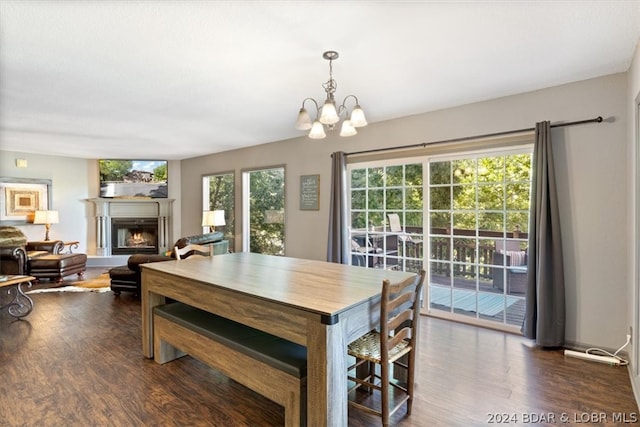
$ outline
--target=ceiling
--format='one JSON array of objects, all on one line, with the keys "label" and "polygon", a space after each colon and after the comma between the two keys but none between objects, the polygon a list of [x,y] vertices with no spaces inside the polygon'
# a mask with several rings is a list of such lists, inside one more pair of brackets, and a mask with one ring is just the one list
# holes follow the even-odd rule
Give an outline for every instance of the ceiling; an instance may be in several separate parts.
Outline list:
[{"label": "ceiling", "polygon": [[328,62],[321,57],[325,50],[337,50],[341,56],[332,65],[338,103],[348,94],[357,95],[370,123],[515,94],[628,70],[640,35],[640,1],[271,1],[0,1],[0,150],[86,158],[156,158],[177,160],[305,135],[293,126],[303,98],[325,99],[322,85],[328,78]]}]

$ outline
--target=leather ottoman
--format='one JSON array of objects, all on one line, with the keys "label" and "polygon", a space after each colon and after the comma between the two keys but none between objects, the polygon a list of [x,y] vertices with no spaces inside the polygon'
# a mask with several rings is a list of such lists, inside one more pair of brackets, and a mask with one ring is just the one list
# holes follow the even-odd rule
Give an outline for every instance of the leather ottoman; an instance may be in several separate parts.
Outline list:
[{"label": "leather ottoman", "polygon": [[74,253],[69,254],[60,254],[40,255],[28,261],[28,274],[35,277],[38,280],[46,278],[59,282],[63,281],[63,277],[73,274],[78,274],[79,277],[82,277],[86,268],[86,264],[87,258],[86,254]]},{"label": "leather ottoman", "polygon": [[137,274],[126,265],[124,266],[114,267],[109,270],[109,274],[111,281],[111,289],[117,296],[123,291],[133,292],[137,294],[139,291],[137,283]]}]

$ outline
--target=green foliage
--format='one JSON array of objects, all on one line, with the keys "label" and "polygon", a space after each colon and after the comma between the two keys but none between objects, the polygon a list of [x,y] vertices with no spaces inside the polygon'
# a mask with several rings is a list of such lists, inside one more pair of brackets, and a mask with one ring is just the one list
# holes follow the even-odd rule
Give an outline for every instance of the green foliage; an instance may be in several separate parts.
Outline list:
[{"label": "green foliage", "polygon": [[[445,161],[429,162],[429,207],[432,226],[442,228],[450,227],[471,230],[512,231],[517,228],[523,232],[527,232],[531,173],[531,154],[501,155]],[[422,163],[355,169],[351,171],[351,189],[352,229],[364,228],[370,225],[382,226],[388,213],[404,213],[405,217],[400,219],[406,227],[421,227],[424,204]]]},{"label": "green foliage", "polygon": [[249,198],[250,226],[250,252],[276,255],[284,255],[284,182],[285,176],[283,167],[250,172],[250,194]]},{"label": "green foliage", "polygon": [[[490,231],[512,231],[517,228],[525,233],[528,228],[528,214],[530,198],[531,154],[518,154],[514,155],[473,158],[443,162],[435,162],[430,164],[431,177],[430,202],[430,210],[453,212],[453,228]],[[442,218],[431,214],[432,226],[443,227]],[[438,225],[433,224],[435,218]],[[473,213],[477,208],[478,214]]]},{"label": "green foliage", "polygon": [[229,240],[229,245],[232,250],[235,246],[235,209],[234,186],[234,173],[215,175],[209,177],[209,210],[223,210],[225,213],[225,226],[220,226],[216,227],[216,231],[221,231],[225,234],[225,239]]},{"label": "green foliage", "polygon": [[[351,194],[352,228],[365,228],[369,226],[380,226],[386,223],[386,214],[407,212],[406,217],[402,219],[403,223],[409,226],[422,227],[423,191],[422,163],[357,169],[351,170]],[[409,212],[413,210],[417,212]]]},{"label": "green foliage", "polygon": [[101,181],[105,182],[108,181],[123,181],[124,176],[129,172],[132,167],[133,162],[129,160],[108,160],[100,162],[99,171]]},{"label": "green foliage", "polygon": [[167,180],[167,164],[165,163],[153,169],[154,179],[154,181],[159,182],[166,182]]},{"label": "green foliage", "polygon": [[[265,170],[253,171],[249,173],[249,226],[250,252],[278,255],[284,255],[284,168],[279,168]],[[209,176],[209,210],[224,210],[226,226],[216,227],[216,231],[224,231],[226,239],[230,241],[230,248],[236,247],[233,242],[235,233],[235,212],[234,199],[235,190],[234,173]]]}]

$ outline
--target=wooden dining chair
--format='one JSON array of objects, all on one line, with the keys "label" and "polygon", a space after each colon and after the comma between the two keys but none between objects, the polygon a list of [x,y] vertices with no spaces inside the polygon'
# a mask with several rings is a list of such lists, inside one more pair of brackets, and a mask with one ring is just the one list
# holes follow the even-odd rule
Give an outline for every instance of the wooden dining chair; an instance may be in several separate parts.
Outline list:
[{"label": "wooden dining chair", "polygon": [[208,245],[189,244],[182,248],[174,247],[174,253],[177,260],[184,259],[190,256],[195,255],[209,257],[213,256],[212,246]]},{"label": "wooden dining chair", "polygon": [[[414,381],[418,342],[420,297],[426,271],[422,270],[418,275],[400,282],[392,283],[388,280],[383,281],[380,308],[380,321],[379,330],[373,330],[349,344],[347,353],[355,358],[355,363],[348,368],[347,378],[355,384],[349,390],[349,405],[381,416],[383,426],[389,426],[389,417],[407,402],[407,415],[410,415],[414,391]],[[367,395],[373,395],[376,390],[381,393],[380,404],[375,404],[375,399],[352,392],[361,387],[367,390]],[[393,394],[393,401],[389,398],[392,388],[401,391]],[[396,398],[395,394],[401,394],[401,399]],[[400,383],[396,378],[405,378]],[[380,365],[379,374],[375,368]],[[390,375],[393,367],[393,379]],[[395,371],[399,367],[401,372]],[[351,374],[355,369],[357,373]]]}]

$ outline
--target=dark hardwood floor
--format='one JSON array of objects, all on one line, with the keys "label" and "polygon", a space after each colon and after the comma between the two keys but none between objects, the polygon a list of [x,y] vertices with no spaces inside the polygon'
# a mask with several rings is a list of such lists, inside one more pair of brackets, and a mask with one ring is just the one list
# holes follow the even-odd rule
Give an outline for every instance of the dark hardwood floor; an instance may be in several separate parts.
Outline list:
[{"label": "dark hardwood floor", "polygon": [[[161,366],[141,355],[140,301],[127,292],[116,298],[112,293],[57,293],[34,293],[35,309],[25,320],[16,321],[3,310],[0,314],[0,426],[275,426],[284,424],[282,408],[188,357]],[[602,423],[587,423],[591,416],[605,417],[608,426],[622,424],[613,420],[638,420],[638,408],[634,399],[627,367],[615,367],[564,357],[561,351],[541,350],[522,337],[433,318],[423,317],[417,392],[411,417],[406,417],[403,408],[392,418],[395,426],[478,426],[510,421],[510,425],[525,425],[534,419],[530,414],[545,415],[547,421],[536,425],[606,425]],[[349,426],[378,426],[377,417],[350,409]],[[566,414],[566,423],[560,418]]]}]

